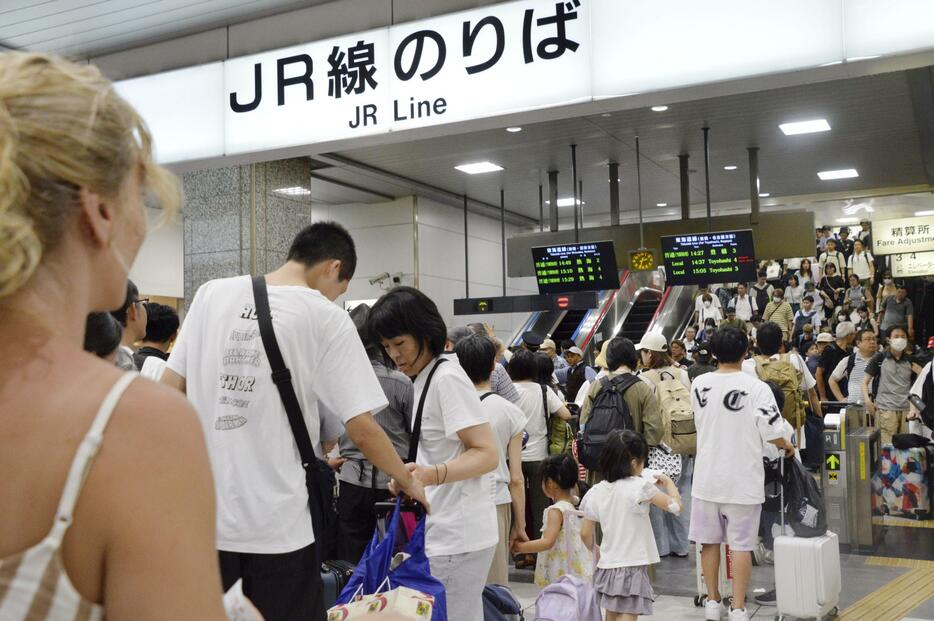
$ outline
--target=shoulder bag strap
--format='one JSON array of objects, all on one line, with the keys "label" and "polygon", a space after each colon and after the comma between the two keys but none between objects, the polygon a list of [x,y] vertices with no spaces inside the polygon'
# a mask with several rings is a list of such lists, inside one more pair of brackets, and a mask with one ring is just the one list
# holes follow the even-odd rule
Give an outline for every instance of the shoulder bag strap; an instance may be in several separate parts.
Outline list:
[{"label": "shoulder bag strap", "polygon": [[265,277],[261,275],[252,279],[253,294],[260,333],[264,348],[272,370],[272,379],[279,393],[288,418],[289,424],[299,452],[303,468],[307,471],[315,462],[316,457],[309,436],[308,430],[303,417],[301,407],[291,381],[291,374],[285,363],[274,332],[269,304],[267,287]]},{"label": "shoulder bag strap", "polygon": [[487,392],[485,393],[479,397],[481,402],[483,401],[494,394],[496,394],[492,392]]},{"label": "shoulder bag strap", "polygon": [[410,439],[407,461],[412,462],[416,461],[419,442],[420,438],[423,412],[431,381],[438,368],[442,363],[447,362],[447,358],[439,358],[429,373],[420,397]]},{"label": "shoulder bag strap", "polygon": [[548,424],[549,416],[548,408],[547,393],[546,394],[547,389],[545,385],[541,385],[542,398],[543,406],[543,411],[546,423],[546,425]]}]

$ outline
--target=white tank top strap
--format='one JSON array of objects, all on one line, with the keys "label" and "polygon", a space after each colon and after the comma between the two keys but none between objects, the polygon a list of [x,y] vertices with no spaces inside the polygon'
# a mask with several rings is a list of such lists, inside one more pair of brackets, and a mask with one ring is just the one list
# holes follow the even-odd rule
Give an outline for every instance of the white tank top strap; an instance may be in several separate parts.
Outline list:
[{"label": "white tank top strap", "polygon": [[76,503],[103,439],[103,434],[116,406],[133,380],[139,376],[134,370],[126,373],[118,379],[104,399],[88,431],[81,442],[70,467],[51,533],[48,538],[54,547],[58,547],[71,523]]}]

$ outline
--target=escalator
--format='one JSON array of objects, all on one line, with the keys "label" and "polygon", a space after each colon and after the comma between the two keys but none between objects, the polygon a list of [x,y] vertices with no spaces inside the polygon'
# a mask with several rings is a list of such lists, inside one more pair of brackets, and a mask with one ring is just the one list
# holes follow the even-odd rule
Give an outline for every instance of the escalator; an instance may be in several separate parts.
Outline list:
[{"label": "escalator", "polygon": [[653,291],[644,291],[635,301],[632,308],[624,320],[622,327],[618,334],[630,340],[634,343],[640,342],[653,320],[661,302],[661,298]]},{"label": "escalator", "polygon": [[550,338],[558,345],[563,341],[571,338],[578,330],[578,328],[588,311],[586,310],[572,310],[566,312],[561,321],[552,333]]}]

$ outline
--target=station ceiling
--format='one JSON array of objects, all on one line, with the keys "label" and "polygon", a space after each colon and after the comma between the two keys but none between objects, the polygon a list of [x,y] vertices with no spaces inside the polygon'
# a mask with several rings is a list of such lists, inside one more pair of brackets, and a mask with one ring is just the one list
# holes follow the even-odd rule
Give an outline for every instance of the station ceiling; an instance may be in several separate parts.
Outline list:
[{"label": "station ceiling", "polygon": [[[583,181],[584,219],[590,223],[609,223],[608,161],[620,163],[621,210],[624,220],[631,220],[638,208],[636,135],[640,141],[642,200],[647,217],[666,220],[680,215],[679,153],[689,153],[692,211],[704,211],[705,188],[702,126],[709,125],[710,195],[720,214],[749,209],[750,187],[747,147],[758,146],[760,191],[771,196],[760,199],[765,210],[818,205],[825,222],[848,215],[860,197],[926,190],[934,180],[928,174],[933,160],[926,134],[934,130],[934,102],[929,96],[931,67],[673,104],[663,113],[647,108],[526,125],[517,134],[501,129],[343,151],[340,157],[498,205],[502,187],[508,210],[539,219],[539,183],[548,196],[548,170],[559,170],[559,198],[572,197],[570,144],[577,144],[578,176]],[[779,123],[825,118],[832,128],[829,132],[785,137]],[[894,217],[912,214],[911,200],[876,198],[862,205],[877,205]],[[487,160],[503,167],[504,171],[470,176],[453,168],[457,165]],[[346,168],[321,173],[378,185],[382,191],[393,193],[384,180],[368,179],[366,174]],[[821,182],[818,171],[856,168],[859,178]],[[561,216],[571,218],[571,207],[560,209]]]}]

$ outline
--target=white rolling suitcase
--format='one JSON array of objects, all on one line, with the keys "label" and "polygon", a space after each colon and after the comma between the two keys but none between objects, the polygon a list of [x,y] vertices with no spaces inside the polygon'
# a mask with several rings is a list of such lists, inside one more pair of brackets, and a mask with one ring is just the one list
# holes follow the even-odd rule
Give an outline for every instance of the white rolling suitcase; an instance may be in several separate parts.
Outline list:
[{"label": "white rolling suitcase", "polygon": [[[728,608],[731,602],[732,596],[732,559],[730,550],[728,545],[720,545],[719,588],[723,604]],[[696,607],[704,607],[708,598],[708,590],[703,574],[701,560],[701,554],[702,546],[696,543],[696,555],[695,566],[697,585],[697,594],[694,598],[694,603]]]},{"label": "white rolling suitcase", "polygon": [[[800,618],[810,618],[822,621],[837,614],[842,585],[838,536],[828,530],[825,535],[813,538],[803,538],[784,536],[777,537],[774,542],[774,565],[776,588],[777,608],[776,621],[781,621],[788,615]],[[785,506],[782,486],[781,501],[782,505],[781,516],[782,532],[785,532],[784,516]],[[784,484],[784,457],[781,461],[782,480]]]}]

